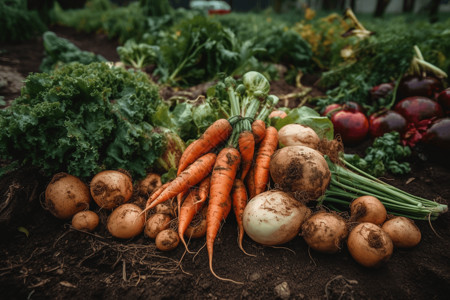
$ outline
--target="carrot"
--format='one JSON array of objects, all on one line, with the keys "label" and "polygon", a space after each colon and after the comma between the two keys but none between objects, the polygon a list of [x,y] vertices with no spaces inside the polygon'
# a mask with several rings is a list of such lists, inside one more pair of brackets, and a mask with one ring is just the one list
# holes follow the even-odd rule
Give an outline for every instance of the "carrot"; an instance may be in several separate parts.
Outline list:
[{"label": "carrot", "polygon": [[255,144],[254,137],[251,131],[244,131],[240,133],[238,141],[239,149],[239,150],[241,154],[241,177],[239,177],[243,180],[246,176],[251,166],[253,159]]},{"label": "carrot", "polygon": [[169,184],[169,182],[166,183],[162,185],[153,192],[148,199],[146,203],[146,207],[150,205],[151,203],[152,202],[166,189]]},{"label": "carrot", "polygon": [[231,209],[231,201],[230,194],[240,161],[240,154],[238,150],[234,148],[229,147],[221,150],[218,155],[211,176],[210,198],[206,217],[207,221],[206,244],[208,253],[210,270],[215,277],[222,280],[230,281],[236,283],[241,283],[232,280],[220,277],[213,271],[212,263],[213,257],[213,250],[214,242],[220,227],[221,221],[226,219]]},{"label": "carrot", "polygon": [[278,144],[278,132],[276,128],[272,126],[270,126],[266,129],[266,133],[264,138],[261,142],[255,161],[254,179],[255,185],[255,194],[257,195],[264,191],[265,191],[267,184],[269,180],[269,166],[271,157],[277,148]]},{"label": "carrot", "polygon": [[246,189],[244,184],[241,179],[235,179],[232,191],[232,204],[233,208],[236,218],[238,226],[238,244],[240,249],[246,254],[250,256],[256,256],[247,253],[243,248],[242,243],[244,235],[243,219],[243,215],[245,207],[247,203],[248,198]]},{"label": "carrot", "polygon": [[205,202],[207,198],[209,193],[210,183],[210,177],[206,177],[200,184],[198,188],[192,188],[182,205],[178,217],[178,233],[181,240],[185,246],[187,252],[191,253],[184,239],[184,234],[187,228],[191,222],[197,212],[200,211]]},{"label": "carrot", "polygon": [[209,153],[204,155],[199,158],[185,170],[173,180],[163,192],[146,207],[144,211],[146,211],[152,208],[158,204],[176,196],[182,192],[187,191],[191,187],[195,185],[204,179],[211,171],[216,160],[217,155],[213,153]]},{"label": "carrot", "polygon": [[199,139],[191,143],[183,153],[180,159],[178,167],[177,176],[188,167],[192,163],[198,158],[202,155],[208,152],[217,146],[222,142],[226,140],[230,135],[233,129],[229,121],[225,119],[219,119],[209,126],[202,135]]},{"label": "carrot", "polygon": [[251,199],[256,195],[255,190],[254,171],[254,164],[250,169],[247,176],[246,176],[245,180],[248,192],[249,199]]},{"label": "carrot", "polygon": [[264,121],[258,119],[254,121],[251,126],[252,132],[254,134],[255,144],[259,144],[263,139],[266,133],[266,126],[264,122]]}]

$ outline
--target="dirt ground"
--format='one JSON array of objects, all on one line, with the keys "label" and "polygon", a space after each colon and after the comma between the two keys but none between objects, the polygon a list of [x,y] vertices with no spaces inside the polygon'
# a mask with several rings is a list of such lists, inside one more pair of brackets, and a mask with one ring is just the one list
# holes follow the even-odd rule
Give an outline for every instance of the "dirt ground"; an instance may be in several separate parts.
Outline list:
[{"label": "dirt ground", "polygon": [[[0,216],[9,216],[8,222],[0,219],[0,289],[1,299],[276,299],[447,299],[450,292],[450,214],[446,213],[433,222],[415,221],[422,233],[422,241],[413,249],[395,249],[391,259],[378,269],[370,269],[360,266],[353,260],[345,246],[336,255],[322,254],[309,249],[300,236],[280,247],[265,247],[254,242],[248,237],[244,237],[244,248],[255,257],[247,256],[238,248],[236,222],[231,214],[222,228],[215,243],[214,268],[217,275],[244,283],[236,284],[218,280],[211,275],[203,239],[191,240],[189,246],[196,254],[186,254],[182,246],[171,252],[161,252],[155,248],[154,241],[141,235],[133,239],[124,241],[112,238],[105,228],[106,212],[100,210],[101,224],[93,233],[78,232],[69,226],[69,222],[56,219],[41,207],[43,192],[50,179],[33,168],[23,168],[0,179]],[[448,204],[450,197],[450,169],[438,161],[424,161],[415,152],[411,160],[412,172],[406,176],[382,178],[387,182],[412,194]],[[3,77],[12,78],[7,74],[14,74],[14,87],[0,89],[0,95],[9,102],[20,94],[17,88],[17,78],[25,78],[29,72],[37,72],[43,56],[42,38],[12,45],[0,45],[0,72]],[[117,60],[116,43],[103,36],[81,34],[65,28],[52,28],[58,35],[68,38],[83,50],[90,50],[111,60]],[[278,82],[277,87],[284,94],[294,93],[297,89]],[[346,148],[347,152],[362,153],[368,142],[356,148]]]}]

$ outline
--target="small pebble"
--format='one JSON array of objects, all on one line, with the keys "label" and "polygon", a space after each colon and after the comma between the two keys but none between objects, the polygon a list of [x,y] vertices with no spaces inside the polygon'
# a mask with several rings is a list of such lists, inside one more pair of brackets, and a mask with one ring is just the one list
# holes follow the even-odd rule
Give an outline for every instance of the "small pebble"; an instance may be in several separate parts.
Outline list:
[{"label": "small pebble", "polygon": [[281,299],[289,299],[290,297],[290,290],[287,282],[283,282],[281,283],[275,287],[275,294]]}]

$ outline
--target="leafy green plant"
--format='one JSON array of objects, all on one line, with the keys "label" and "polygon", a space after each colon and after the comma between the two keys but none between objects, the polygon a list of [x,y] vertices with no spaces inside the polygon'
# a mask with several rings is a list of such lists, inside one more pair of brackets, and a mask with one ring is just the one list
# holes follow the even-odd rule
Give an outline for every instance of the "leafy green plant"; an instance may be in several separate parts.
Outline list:
[{"label": "leafy green plant", "polygon": [[379,177],[383,175],[387,172],[389,172],[396,175],[410,173],[410,166],[408,162],[400,162],[398,161],[406,158],[411,155],[411,149],[407,146],[402,146],[400,142],[400,134],[394,131],[394,132],[384,134],[384,135],[375,139],[371,147],[366,148],[366,155],[362,158],[356,154],[344,154],[344,159],[348,162],[362,170],[376,177]]},{"label": "leafy green plant", "polygon": [[130,171],[133,176],[142,176],[161,154],[164,149],[164,142],[161,135],[152,131],[153,127],[151,119],[156,109],[161,103],[156,85],[152,84],[145,73],[119,68],[110,68],[106,63],[93,63],[89,65],[83,65],[79,63],[70,63],[53,72],[28,75],[21,96],[16,99],[10,107],[0,111],[0,159],[28,163],[41,168],[48,174],[64,171],[73,175],[87,178],[102,169],[115,169],[122,168]]},{"label": "leafy green plant", "polygon": [[89,64],[93,62],[104,62],[107,60],[100,55],[95,54],[91,52],[81,50],[76,46],[68,40],[57,36],[54,32],[48,31],[43,34],[43,42],[46,56],[44,58],[40,66],[40,70],[43,72],[48,72],[54,69],[62,64],[66,64],[72,62],[78,62],[82,64]]},{"label": "leafy green plant", "polygon": [[147,43],[136,43],[134,40],[130,39],[124,45],[117,48],[117,52],[119,55],[122,62],[135,68],[141,69],[145,66],[149,65],[155,62],[157,58],[159,51],[159,47],[146,44]]},{"label": "leafy green plant", "polygon": [[40,18],[38,12],[27,10],[27,1],[23,0],[2,0],[0,3],[0,18],[1,22],[0,31],[0,40],[1,42],[26,40],[40,34],[46,30],[46,26]]}]

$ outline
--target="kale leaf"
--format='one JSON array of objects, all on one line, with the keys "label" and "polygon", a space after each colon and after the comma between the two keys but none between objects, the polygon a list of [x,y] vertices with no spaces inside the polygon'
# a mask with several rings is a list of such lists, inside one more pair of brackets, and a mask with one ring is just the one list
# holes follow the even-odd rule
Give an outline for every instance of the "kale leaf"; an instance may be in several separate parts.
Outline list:
[{"label": "kale leaf", "polygon": [[111,68],[105,63],[94,63],[87,65],[72,62],[51,73],[32,74],[27,77],[21,94],[9,108],[0,111],[0,158],[34,165],[41,168],[48,174],[64,171],[76,176],[89,177],[103,169],[126,169],[134,176],[142,176],[161,154],[164,147],[162,135],[154,132],[151,117],[161,102],[156,85],[151,83],[145,73],[119,68]]}]

